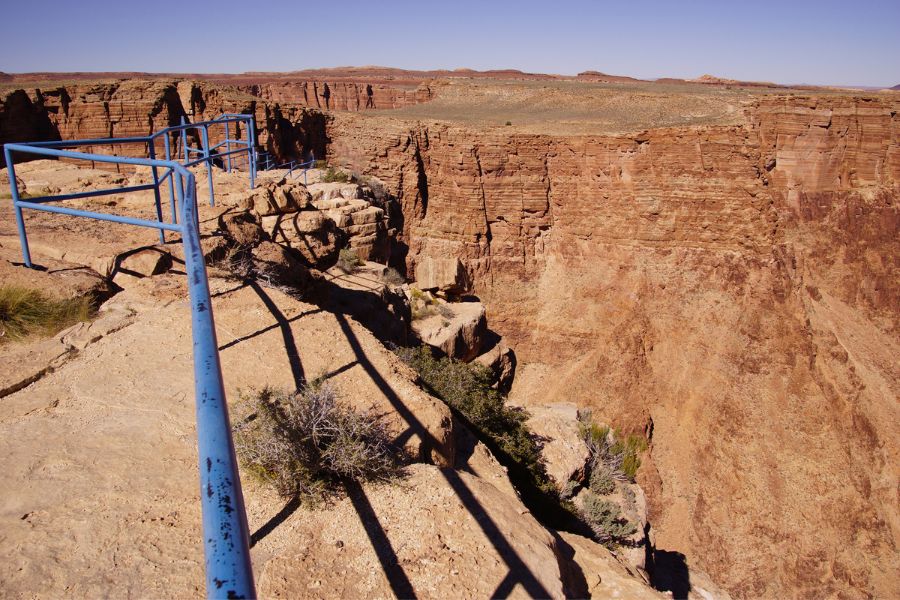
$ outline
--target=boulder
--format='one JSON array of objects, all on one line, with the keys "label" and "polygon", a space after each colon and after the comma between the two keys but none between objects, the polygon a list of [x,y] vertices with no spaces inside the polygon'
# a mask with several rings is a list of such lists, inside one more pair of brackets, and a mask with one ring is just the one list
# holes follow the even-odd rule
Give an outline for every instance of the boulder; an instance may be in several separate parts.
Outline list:
[{"label": "boulder", "polygon": [[148,277],[166,272],[172,265],[172,257],[169,252],[159,248],[146,248],[139,251],[125,255],[118,262],[119,270],[142,277]]},{"label": "boulder", "polygon": [[423,342],[442,350],[447,356],[467,362],[478,356],[487,331],[484,305],[478,302],[446,303],[436,299],[439,312],[414,320],[412,324],[413,330]]},{"label": "boulder", "polygon": [[308,207],[312,197],[306,187],[301,183],[282,180],[278,182],[263,183],[244,198],[241,207],[259,216],[267,216],[295,212]]},{"label": "boulder", "polygon": [[271,240],[290,247],[297,251],[309,267],[324,270],[334,265],[337,260],[341,244],[344,237],[333,221],[322,212],[317,210],[305,210],[294,213],[261,217],[262,228]]},{"label": "boulder", "polygon": [[266,240],[252,250],[253,269],[258,277],[271,283],[287,285],[295,287],[304,287],[310,282],[311,278],[309,271],[289,248]]},{"label": "boulder", "polygon": [[645,584],[639,574],[619,562],[607,548],[587,538],[571,533],[561,531],[556,533],[557,543],[561,557],[560,563],[563,567],[564,580],[569,583],[566,597],[583,598],[625,598],[639,600],[659,600],[669,597],[654,590]]},{"label": "boulder", "polygon": [[489,350],[474,359],[475,362],[487,368],[492,374],[495,388],[505,393],[510,390],[514,378],[516,361],[514,352],[507,346],[501,342],[496,344]]},{"label": "boulder", "polygon": [[359,185],[354,183],[348,183],[331,182],[327,183],[314,183],[309,185],[308,189],[314,202],[322,200],[328,201],[336,198],[351,199],[362,198],[362,191]]},{"label": "boulder", "polygon": [[464,268],[459,258],[442,258],[424,257],[416,264],[415,275],[417,287],[423,290],[436,290],[453,293],[462,293],[468,290],[468,279]]},{"label": "boulder", "polygon": [[571,403],[557,403],[546,406],[528,406],[530,417],[526,423],[531,431],[544,440],[542,446],[542,453],[548,473],[561,488],[571,479],[578,479],[577,474],[583,471],[590,455],[588,449],[579,432],[577,417],[578,413],[576,405]]},{"label": "boulder", "polygon": [[219,219],[219,226],[232,241],[239,246],[251,247],[257,244],[264,239],[264,232],[257,219],[250,211],[243,211],[236,213],[227,213],[222,215]]}]

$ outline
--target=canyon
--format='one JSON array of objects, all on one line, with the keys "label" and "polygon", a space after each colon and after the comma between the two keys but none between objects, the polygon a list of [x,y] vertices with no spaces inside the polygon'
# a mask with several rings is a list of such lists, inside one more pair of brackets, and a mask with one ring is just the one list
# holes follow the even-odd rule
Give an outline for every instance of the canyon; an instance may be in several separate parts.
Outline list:
[{"label": "canyon", "polygon": [[239,80],[154,78],[128,80],[3,82],[0,142],[141,135],[181,121],[236,111],[256,115],[259,145],[282,159],[314,156],[378,181],[399,207],[394,245],[384,258],[408,275],[425,259],[459,258],[471,289],[486,306],[489,325],[515,353],[517,365],[509,401],[528,409],[566,401],[591,409],[604,421],[648,437],[650,448],[636,478],[647,493],[653,545],[660,555],[679,556],[737,598],[887,597],[897,590],[898,486],[900,311],[900,97],[895,92],[746,88],[729,84],[603,81],[600,73],[574,81],[496,74],[486,77],[425,73],[394,79],[378,72],[319,79],[247,75]]}]

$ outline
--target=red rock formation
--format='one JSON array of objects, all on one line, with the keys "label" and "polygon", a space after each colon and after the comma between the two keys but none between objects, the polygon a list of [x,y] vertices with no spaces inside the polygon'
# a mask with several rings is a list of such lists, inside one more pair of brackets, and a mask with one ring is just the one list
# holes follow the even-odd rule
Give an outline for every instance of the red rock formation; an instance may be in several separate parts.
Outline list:
[{"label": "red rock formation", "polygon": [[332,157],[388,182],[403,205],[410,266],[421,256],[462,258],[489,310],[489,321],[516,350],[520,363],[513,394],[526,403],[574,400],[625,427],[652,432],[652,455],[638,475],[649,492],[657,547],[682,553],[739,597],[885,596],[896,589],[898,423],[900,292],[897,261],[900,256],[900,120],[897,100],[841,97],[775,97],[758,100],[742,126],[655,130],[640,135],[566,138],[478,132],[442,124],[412,126],[337,114],[329,131]]}]

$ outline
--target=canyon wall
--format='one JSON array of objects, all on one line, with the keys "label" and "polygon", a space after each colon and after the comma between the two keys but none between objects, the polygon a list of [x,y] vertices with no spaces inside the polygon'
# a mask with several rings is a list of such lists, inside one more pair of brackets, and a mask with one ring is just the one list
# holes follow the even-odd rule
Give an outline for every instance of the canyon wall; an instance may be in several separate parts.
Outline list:
[{"label": "canyon wall", "polygon": [[[231,88],[205,82],[179,80],[122,80],[106,82],[88,82],[38,88],[11,90],[0,96],[0,143],[68,139],[91,139],[111,137],[145,136],[164,128],[180,124],[184,116],[190,123],[213,118],[225,112],[255,115],[257,144],[281,160],[306,159],[311,151],[322,157],[325,152],[325,117],[322,113],[306,109],[302,103],[283,103],[263,100]],[[147,148],[141,145],[111,147],[91,146],[88,151],[100,153],[117,153],[135,156],[146,156]],[[211,145],[224,139],[224,127],[212,127],[209,131]],[[191,146],[200,147],[199,134],[191,130]],[[172,149],[177,154],[180,148],[179,136],[172,136]],[[247,131],[240,130],[235,134],[238,139],[246,139]],[[162,157],[163,148],[160,142],[155,150]]]},{"label": "canyon wall", "polygon": [[885,597],[897,589],[899,378],[900,234],[900,102],[836,96],[827,98],[771,97],[755,101],[741,126],[654,130],[629,136],[559,138],[473,131],[444,124],[411,125],[387,119],[336,113],[329,128],[330,158],[385,180],[404,206],[403,232],[410,266],[421,256],[462,257],[489,312],[489,322],[516,350],[520,364],[512,397],[524,405],[566,400],[593,407],[600,417],[651,436],[651,455],[638,474],[650,497],[656,547],[681,554],[739,597]]},{"label": "canyon wall", "polygon": [[432,100],[433,91],[425,83],[414,87],[408,86],[402,87],[385,85],[377,83],[333,81],[287,81],[243,86],[238,88],[269,103],[287,104],[326,110],[355,111],[399,108]]},{"label": "canyon wall", "polygon": [[[309,151],[383,180],[403,206],[401,243],[409,270],[421,256],[460,256],[489,312],[489,322],[517,352],[519,367],[511,398],[524,405],[566,400],[593,407],[599,418],[651,436],[651,451],[638,475],[649,496],[655,546],[679,554],[739,597],[885,597],[897,590],[898,482],[900,311],[900,214],[900,121],[898,100],[833,95],[758,97],[738,126],[655,129],[630,135],[559,137],[471,129],[448,124],[403,122],[367,111],[326,113],[308,108],[323,100],[322,89],[236,88],[205,82],[157,80],[67,84],[61,87],[11,92],[0,98],[0,141],[142,135],[176,123],[187,113],[196,121],[227,111],[255,114],[260,145],[282,159],[305,157]],[[368,90],[359,86],[329,91],[328,108],[366,107]],[[411,96],[381,96],[373,89],[375,108],[412,101]]]}]

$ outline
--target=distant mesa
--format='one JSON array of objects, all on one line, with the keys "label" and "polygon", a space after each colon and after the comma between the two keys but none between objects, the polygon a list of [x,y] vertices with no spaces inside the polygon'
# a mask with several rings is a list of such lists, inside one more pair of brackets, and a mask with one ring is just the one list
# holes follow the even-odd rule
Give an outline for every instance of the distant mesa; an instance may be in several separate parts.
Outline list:
[{"label": "distant mesa", "polygon": [[900,84],[894,86],[888,89],[892,90],[899,91],[900,91]]},{"label": "distant mesa", "polygon": [[642,80],[626,76],[610,75],[602,72],[591,70],[590,70],[577,73],[576,79],[583,81],[594,82],[636,82]]},{"label": "distant mesa", "polygon": [[0,82],[6,82],[11,81],[13,80],[13,76],[8,74],[4,72],[0,72]]}]

